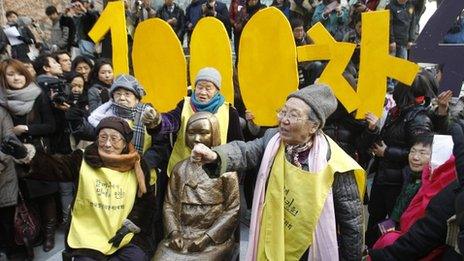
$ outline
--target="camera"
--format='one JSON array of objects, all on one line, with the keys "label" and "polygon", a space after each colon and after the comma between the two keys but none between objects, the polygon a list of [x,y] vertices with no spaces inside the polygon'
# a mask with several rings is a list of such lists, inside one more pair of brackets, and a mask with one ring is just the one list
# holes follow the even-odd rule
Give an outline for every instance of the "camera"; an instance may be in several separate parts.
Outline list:
[{"label": "camera", "polygon": [[44,83],[44,87],[49,89],[50,92],[54,94],[51,98],[53,103],[60,105],[66,102],[67,101],[67,97],[65,92],[66,86],[66,82],[62,80],[59,80],[51,82],[46,82]]}]

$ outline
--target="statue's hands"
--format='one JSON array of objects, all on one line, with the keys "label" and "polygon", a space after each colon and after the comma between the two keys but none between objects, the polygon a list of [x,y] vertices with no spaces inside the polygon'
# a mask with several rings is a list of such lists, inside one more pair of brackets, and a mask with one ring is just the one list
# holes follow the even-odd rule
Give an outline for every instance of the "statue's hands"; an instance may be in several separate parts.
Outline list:
[{"label": "statue's hands", "polygon": [[206,164],[214,162],[217,159],[218,155],[213,151],[205,145],[201,143],[197,143],[192,150],[191,155],[191,161],[197,163],[202,164]]},{"label": "statue's hands", "polygon": [[206,248],[207,246],[211,244],[212,240],[207,234],[204,234],[203,236],[199,238],[192,242],[188,248],[188,251],[191,252],[200,252]]},{"label": "statue's hands", "polygon": [[178,231],[174,231],[171,235],[170,240],[168,243],[168,247],[178,251],[180,251],[182,250],[184,246],[184,242],[182,237],[180,233]]}]

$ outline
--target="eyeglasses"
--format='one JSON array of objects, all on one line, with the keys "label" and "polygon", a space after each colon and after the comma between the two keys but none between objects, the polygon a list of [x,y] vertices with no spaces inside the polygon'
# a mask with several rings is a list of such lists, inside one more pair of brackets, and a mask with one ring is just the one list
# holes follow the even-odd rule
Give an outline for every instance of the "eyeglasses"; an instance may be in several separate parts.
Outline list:
[{"label": "eyeglasses", "polygon": [[98,138],[98,142],[101,144],[105,144],[109,138],[110,143],[114,144],[119,142],[124,139],[120,136],[116,135],[99,135]]},{"label": "eyeglasses", "polygon": [[283,109],[281,109],[277,111],[277,117],[279,121],[283,121],[285,118],[288,119],[289,123],[292,124],[293,124],[306,119],[306,117],[302,117],[297,114],[296,112],[292,111],[289,112]]},{"label": "eyeglasses", "polygon": [[136,96],[131,92],[129,91],[126,92],[114,92],[113,96],[116,98],[119,98],[123,96],[128,97]]}]

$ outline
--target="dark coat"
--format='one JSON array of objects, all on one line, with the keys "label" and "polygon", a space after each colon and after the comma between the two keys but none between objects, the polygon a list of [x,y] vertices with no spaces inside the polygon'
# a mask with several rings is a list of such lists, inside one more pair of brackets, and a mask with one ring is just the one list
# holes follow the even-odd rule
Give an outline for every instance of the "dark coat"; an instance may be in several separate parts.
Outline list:
[{"label": "dark coat", "polygon": [[[90,160],[86,155],[94,155],[97,151],[95,143],[86,148],[85,153],[81,150],[77,150],[68,155],[51,155],[38,152],[30,164],[31,172],[31,179],[49,180],[66,182],[73,181],[76,186],[76,192],[79,185],[80,168],[83,160],[93,168],[100,168],[103,163],[97,160],[95,161]],[[130,243],[134,244],[140,247],[148,256],[152,256],[155,248],[152,238],[152,223],[155,206],[155,199],[156,190],[154,186],[149,186],[150,178],[150,171],[142,159],[141,164],[145,177],[145,182],[147,185],[147,192],[141,197],[136,197],[133,207],[127,218],[141,229],[140,233],[135,234]],[[94,250],[85,249],[81,250],[74,250],[72,254],[83,254],[87,256],[91,256],[98,260],[104,259],[103,254]]]},{"label": "dark coat", "polygon": [[402,170],[408,163],[408,154],[415,135],[428,132],[429,134],[433,129],[433,125],[428,113],[429,112],[427,108],[422,106],[415,106],[401,111],[398,116],[394,111],[395,109],[390,110],[385,123],[379,136],[378,141],[383,140],[387,146],[384,157],[376,158],[372,169],[377,172],[374,181],[378,185],[392,185],[401,186],[403,183]]},{"label": "dark coat", "polygon": [[[18,182],[14,162],[12,157],[3,153],[0,150],[0,208],[16,205],[17,201],[18,191]],[[12,130],[13,128],[13,123],[10,116],[8,112],[4,107],[0,106],[0,142],[8,135],[14,135]]]},{"label": "dark coat", "polygon": [[216,18],[222,22],[228,34],[229,38],[231,37],[231,27],[229,17],[229,12],[226,5],[223,3],[216,0],[216,1],[214,5],[214,10],[216,11],[216,15],[211,11],[213,10],[206,9],[206,12],[203,13],[203,17],[211,16]]},{"label": "dark coat", "polygon": [[414,42],[416,38],[416,13],[414,5],[409,1],[405,4],[398,4],[397,0],[393,0],[387,5],[386,9],[390,9],[390,42],[393,43],[394,42],[399,45],[406,46],[408,42]]},{"label": "dark coat", "polygon": [[29,59],[28,55],[26,55],[30,52],[29,45],[29,44],[33,44],[36,41],[34,36],[30,29],[26,26],[23,26],[13,25],[17,28],[20,35],[21,39],[24,43],[17,45],[12,46],[11,49],[11,54],[12,58],[19,59]]},{"label": "dark coat", "polygon": [[[185,13],[185,22],[186,30],[190,35],[198,21],[202,18],[202,5],[207,2],[205,1],[207,0],[195,0],[197,1],[192,1],[187,7]],[[194,25],[193,26],[189,31],[188,27],[189,23],[190,24]]]},{"label": "dark coat", "polygon": [[[31,111],[28,114],[21,116],[12,115],[12,118],[14,126],[21,125],[28,125],[28,132],[18,137],[23,143],[29,143],[33,144],[37,151],[42,151],[46,152],[50,151],[50,137],[55,131],[55,121],[48,96],[42,93],[36,99]],[[21,186],[28,197],[33,198],[51,194],[57,192],[58,186],[56,182],[51,182],[32,180],[23,177],[20,181]],[[23,176],[27,171],[22,165],[18,165],[17,170],[19,171],[18,175]]]},{"label": "dark coat", "polygon": [[170,25],[172,26],[174,31],[178,37],[181,42],[182,42],[184,37],[186,24],[185,23],[185,17],[184,12],[177,4],[173,3],[174,7],[171,13],[170,9],[164,4],[157,12],[157,17],[162,19],[162,20],[166,21],[170,19],[175,18],[177,21],[175,25]]},{"label": "dark coat", "polygon": [[364,121],[354,119],[354,117],[347,112],[343,105],[339,103],[335,112],[329,116],[323,129],[325,134],[332,138],[344,151],[354,159],[360,159],[360,156],[363,156],[367,150],[366,144],[371,144],[375,139],[378,133],[378,129],[371,131],[369,130],[366,122]]}]

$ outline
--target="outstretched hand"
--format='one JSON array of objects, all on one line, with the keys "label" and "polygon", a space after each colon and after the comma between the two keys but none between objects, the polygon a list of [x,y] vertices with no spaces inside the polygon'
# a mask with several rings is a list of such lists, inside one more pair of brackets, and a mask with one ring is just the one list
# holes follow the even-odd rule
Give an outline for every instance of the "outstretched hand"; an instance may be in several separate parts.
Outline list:
[{"label": "outstretched hand", "polygon": [[215,161],[217,159],[218,155],[208,147],[201,143],[197,143],[192,150],[191,155],[191,161],[197,163],[202,164],[200,165],[211,163]]}]

